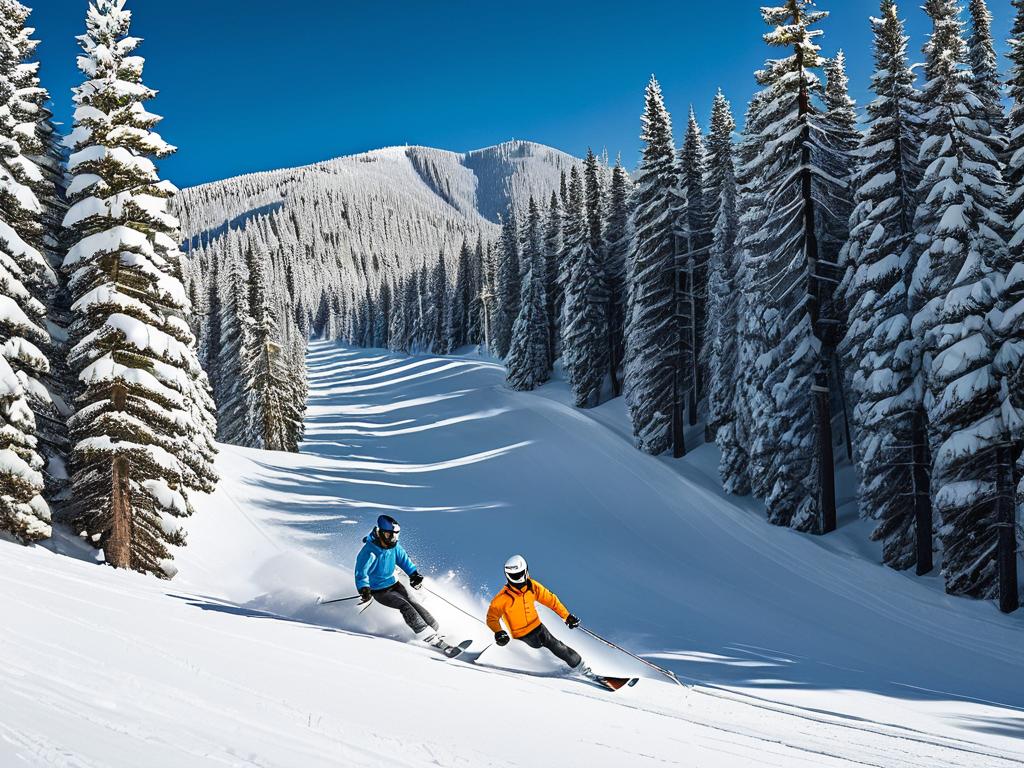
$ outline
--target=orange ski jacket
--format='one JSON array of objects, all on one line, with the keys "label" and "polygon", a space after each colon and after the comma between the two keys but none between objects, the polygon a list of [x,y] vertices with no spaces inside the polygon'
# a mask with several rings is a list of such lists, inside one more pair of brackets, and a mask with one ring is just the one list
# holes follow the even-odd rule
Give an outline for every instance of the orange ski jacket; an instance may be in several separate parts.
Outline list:
[{"label": "orange ski jacket", "polygon": [[536,580],[529,579],[522,590],[507,584],[493,599],[487,613],[487,626],[496,633],[502,630],[500,622],[503,618],[513,639],[523,637],[541,625],[541,621],[534,602],[539,602],[553,611],[564,620],[570,614],[557,596]]}]

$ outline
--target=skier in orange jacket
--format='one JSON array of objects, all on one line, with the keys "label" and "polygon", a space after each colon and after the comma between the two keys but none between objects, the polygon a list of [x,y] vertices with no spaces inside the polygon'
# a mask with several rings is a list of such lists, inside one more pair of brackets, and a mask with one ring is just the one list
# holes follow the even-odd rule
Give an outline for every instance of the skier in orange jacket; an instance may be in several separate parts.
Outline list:
[{"label": "skier in orange jacket", "polygon": [[[588,677],[593,675],[577,652],[554,637],[541,621],[534,603],[539,602],[556,613],[570,629],[575,629],[581,621],[569,612],[556,596],[539,582],[529,577],[527,562],[521,555],[515,555],[507,561],[504,568],[507,582],[505,586],[493,599],[487,613],[487,625],[495,634],[495,643],[500,646],[508,645],[511,637],[524,642],[532,648],[546,648],[563,661],[575,672]],[[502,629],[501,622],[503,618],[509,632]]]}]

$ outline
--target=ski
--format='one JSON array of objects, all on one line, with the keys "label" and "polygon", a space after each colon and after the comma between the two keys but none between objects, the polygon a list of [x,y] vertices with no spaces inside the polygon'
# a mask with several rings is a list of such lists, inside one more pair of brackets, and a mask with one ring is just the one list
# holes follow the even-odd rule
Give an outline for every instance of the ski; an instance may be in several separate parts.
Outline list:
[{"label": "ski", "polygon": [[471,640],[466,640],[456,645],[448,645],[445,647],[440,649],[447,658],[452,659],[460,657],[471,645],[473,641]]},{"label": "ski", "polygon": [[605,676],[596,675],[591,679],[614,693],[624,687],[634,687],[640,678],[605,677]]},{"label": "ski", "polygon": [[478,651],[473,651],[465,650],[457,656],[451,658],[457,658],[461,661],[468,663],[475,664],[484,652],[488,650],[491,646],[489,645]]}]

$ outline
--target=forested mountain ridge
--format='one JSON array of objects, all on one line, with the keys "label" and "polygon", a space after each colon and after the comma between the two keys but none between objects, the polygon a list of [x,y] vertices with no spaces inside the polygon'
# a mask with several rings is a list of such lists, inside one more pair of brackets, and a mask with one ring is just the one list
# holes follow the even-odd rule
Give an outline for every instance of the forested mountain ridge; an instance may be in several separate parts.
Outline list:
[{"label": "forested mountain ridge", "polygon": [[[194,324],[217,402],[220,440],[258,447],[294,450],[300,438],[305,389],[302,356],[310,334],[349,339],[369,345],[438,351],[483,337],[483,329],[469,327],[480,314],[469,306],[483,294],[485,253],[498,235],[503,213],[526,210],[529,200],[544,201],[565,191],[566,177],[583,162],[557,150],[521,140],[464,153],[421,147],[390,147],[298,168],[250,174],[185,190],[174,199],[188,256],[183,277],[197,314]],[[254,384],[258,360],[267,386]],[[463,296],[453,313],[449,306],[453,291]],[[258,332],[259,316],[267,315],[269,326]]]},{"label": "forested mountain ridge", "polygon": [[551,147],[527,141],[517,140],[463,153],[420,146],[383,148],[300,167],[247,174],[182,190],[175,202],[182,220],[183,235],[189,248],[208,244],[224,232],[225,224],[240,225],[250,216],[267,214],[285,205],[287,198],[302,188],[321,186],[372,195],[390,187],[410,199],[401,201],[412,206],[410,217],[418,204],[430,207],[440,201],[463,216],[474,231],[498,224],[500,216],[518,200],[523,206],[530,195],[545,200],[559,186],[561,174],[582,161]]}]

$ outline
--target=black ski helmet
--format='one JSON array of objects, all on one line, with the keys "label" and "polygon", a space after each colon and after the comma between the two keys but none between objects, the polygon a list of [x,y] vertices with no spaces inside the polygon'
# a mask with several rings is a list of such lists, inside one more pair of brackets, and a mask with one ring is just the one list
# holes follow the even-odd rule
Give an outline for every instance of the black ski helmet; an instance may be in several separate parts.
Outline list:
[{"label": "black ski helmet", "polygon": [[378,517],[375,532],[376,537],[379,543],[386,548],[392,548],[397,544],[400,533],[400,524],[391,516],[382,514]]}]

